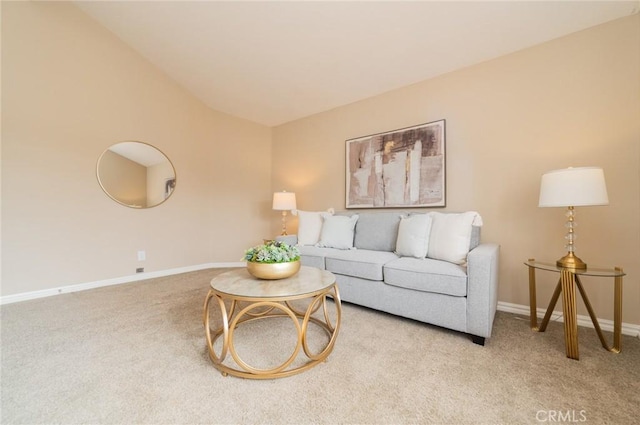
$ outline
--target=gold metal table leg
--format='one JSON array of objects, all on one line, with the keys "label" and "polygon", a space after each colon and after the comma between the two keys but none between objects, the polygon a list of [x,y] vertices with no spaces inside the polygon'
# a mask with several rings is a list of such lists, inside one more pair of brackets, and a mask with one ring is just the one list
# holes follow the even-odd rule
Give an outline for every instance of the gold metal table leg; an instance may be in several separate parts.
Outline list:
[{"label": "gold metal table leg", "polygon": [[564,334],[565,338],[566,352],[567,357],[577,360],[579,359],[578,340],[576,294],[576,287],[573,273],[566,269],[562,270],[561,278],[563,297]]},{"label": "gold metal table leg", "polygon": [[615,276],[614,299],[614,340],[613,347],[609,350],[615,353],[619,353],[621,349],[621,336],[622,314],[622,278],[623,270],[619,267],[615,267],[615,271],[619,272],[619,276]]},{"label": "gold metal table leg", "polygon": [[597,317],[593,309],[585,291],[579,276],[575,276],[577,286],[591,319],[602,346],[611,352],[611,348],[607,344],[601,329],[597,320]]},{"label": "gold metal table leg", "polygon": [[[582,297],[602,346],[607,350],[614,353],[619,353],[621,348],[621,334],[622,312],[622,276],[616,276],[614,284],[614,319],[613,346],[609,346],[598,323],[596,315],[586,293],[579,276],[575,276],[577,286]],[[622,269],[616,267],[616,271],[622,272]]]},{"label": "gold metal table leg", "polygon": [[561,279],[559,279],[551,299],[544,317],[540,326],[538,330],[540,332],[545,332],[547,326],[549,322],[551,316],[554,310],[560,295],[562,288],[561,283]]},{"label": "gold metal table leg", "polygon": [[[537,315],[536,294],[535,267],[529,267],[529,288],[530,310],[530,326],[532,330],[537,331],[539,330],[537,323]],[[533,259],[529,259],[530,262],[536,261]]]},{"label": "gold metal table leg", "polygon": [[622,276],[615,277],[614,298],[614,327],[613,346],[608,345],[597,320],[597,317],[593,309],[579,277],[576,274],[576,283],[584,302],[602,346],[607,350],[616,353],[620,353],[621,328],[622,316],[621,312],[622,302]]}]

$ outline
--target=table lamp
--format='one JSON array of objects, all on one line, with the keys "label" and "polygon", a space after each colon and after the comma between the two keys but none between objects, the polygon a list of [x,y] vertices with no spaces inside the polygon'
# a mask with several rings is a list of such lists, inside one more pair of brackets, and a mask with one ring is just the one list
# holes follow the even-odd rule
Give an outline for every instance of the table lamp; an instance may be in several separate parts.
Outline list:
[{"label": "table lamp", "polygon": [[603,169],[598,167],[571,167],[566,169],[554,170],[546,173],[542,176],[539,199],[539,207],[567,207],[567,221],[566,225],[568,232],[565,237],[568,243],[565,247],[568,251],[565,256],[555,262],[558,267],[577,269],[586,269],[588,265],[575,255],[574,242],[576,238],[574,228],[576,224],[574,207],[579,206],[609,205]]},{"label": "table lamp", "polygon": [[275,192],[273,195],[273,199],[272,210],[282,210],[282,236],[287,235],[286,228],[286,220],[287,210],[296,210],[296,200],[295,193],[294,193],[284,191],[280,192]]}]

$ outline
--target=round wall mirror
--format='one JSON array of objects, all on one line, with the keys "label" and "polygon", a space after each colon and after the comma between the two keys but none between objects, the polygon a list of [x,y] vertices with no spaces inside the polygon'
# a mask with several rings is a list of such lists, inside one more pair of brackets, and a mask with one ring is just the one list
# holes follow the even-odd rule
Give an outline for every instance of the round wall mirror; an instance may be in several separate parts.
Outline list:
[{"label": "round wall mirror", "polygon": [[176,182],[176,175],[174,167],[166,155],[153,146],[146,143],[134,141],[127,141],[114,144],[102,153],[98,160],[97,167],[97,177],[100,185],[106,194],[118,203],[133,208],[148,208],[156,206],[162,203],[171,196],[175,188]]}]

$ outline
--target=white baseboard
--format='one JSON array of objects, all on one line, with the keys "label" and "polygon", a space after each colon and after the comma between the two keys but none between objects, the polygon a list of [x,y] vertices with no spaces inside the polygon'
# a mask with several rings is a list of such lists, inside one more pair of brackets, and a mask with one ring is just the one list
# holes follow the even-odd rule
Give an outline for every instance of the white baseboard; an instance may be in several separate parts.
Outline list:
[{"label": "white baseboard", "polygon": [[[530,307],[526,305],[515,304],[504,302],[498,302],[497,310],[526,316],[530,316]],[[623,322],[621,328],[622,334],[640,338],[640,325],[630,324]],[[581,315],[577,315],[577,321],[579,326],[594,328],[593,324],[589,316]],[[613,321],[598,318],[598,322],[601,329],[605,331],[613,332]],[[563,322],[563,315],[562,311],[554,311],[550,320],[554,321]],[[537,313],[538,318],[543,318],[546,312],[546,309],[538,308]]]},{"label": "white baseboard", "polygon": [[242,267],[245,266],[245,262],[232,262],[230,263],[208,263],[165,270],[149,272],[103,280],[83,283],[36,291],[4,296],[0,296],[0,305],[46,297],[102,287],[121,284],[134,282],[148,279],[173,275],[178,274],[212,268]]}]

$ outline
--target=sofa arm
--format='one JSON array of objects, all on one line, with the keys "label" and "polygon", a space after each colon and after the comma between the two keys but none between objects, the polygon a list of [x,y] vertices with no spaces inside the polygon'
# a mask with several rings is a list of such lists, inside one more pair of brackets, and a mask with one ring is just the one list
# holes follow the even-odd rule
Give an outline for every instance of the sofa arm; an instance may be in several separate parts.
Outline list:
[{"label": "sofa arm", "polygon": [[467,260],[468,285],[467,292],[467,333],[483,337],[490,337],[497,306],[499,255],[500,245],[491,243],[484,243],[469,252]]}]

